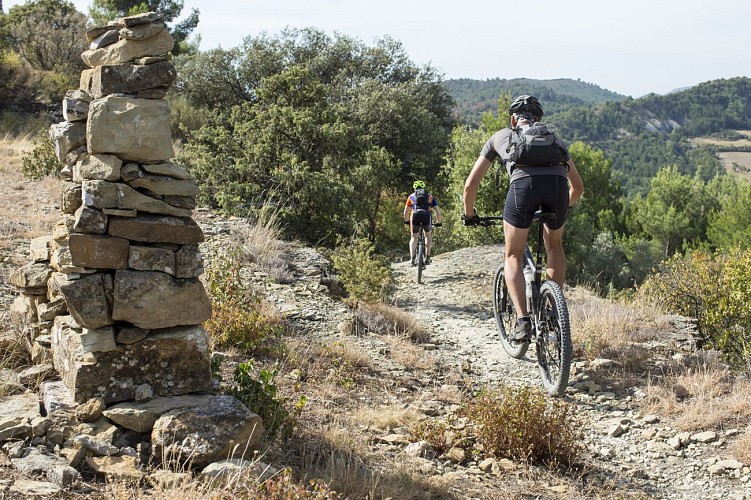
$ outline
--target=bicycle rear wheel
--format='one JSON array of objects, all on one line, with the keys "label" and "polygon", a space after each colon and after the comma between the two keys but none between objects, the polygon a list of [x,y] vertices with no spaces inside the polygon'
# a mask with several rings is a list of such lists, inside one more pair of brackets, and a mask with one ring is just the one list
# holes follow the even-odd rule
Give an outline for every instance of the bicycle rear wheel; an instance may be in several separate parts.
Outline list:
[{"label": "bicycle rear wheel", "polygon": [[516,314],[514,306],[507,289],[504,277],[504,263],[501,262],[496,272],[494,280],[493,305],[494,314],[501,343],[507,354],[513,358],[518,359],[522,358],[526,353],[529,346],[529,342],[520,342],[512,340],[509,335],[513,332],[516,319]]},{"label": "bicycle rear wheel", "polygon": [[425,244],[424,238],[424,234],[420,228],[420,233],[418,242],[417,257],[417,283],[420,284],[422,283],[422,274],[424,266]]},{"label": "bicycle rear wheel", "polygon": [[572,344],[568,311],[566,302],[560,287],[556,282],[547,281],[541,286],[538,313],[538,326],[539,332],[536,345],[538,363],[544,386],[550,395],[558,396],[563,394],[568,384],[572,355]]}]

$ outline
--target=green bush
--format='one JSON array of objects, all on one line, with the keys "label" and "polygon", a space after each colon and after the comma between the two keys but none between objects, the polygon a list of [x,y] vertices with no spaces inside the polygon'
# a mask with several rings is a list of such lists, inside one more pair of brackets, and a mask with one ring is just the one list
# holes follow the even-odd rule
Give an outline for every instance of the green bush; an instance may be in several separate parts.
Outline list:
[{"label": "green bush", "polygon": [[241,267],[238,250],[234,249],[225,254],[212,255],[206,273],[207,290],[212,306],[212,316],[204,325],[212,340],[214,349],[231,347],[246,353],[266,351],[275,347],[283,331],[283,325],[280,319],[265,308],[260,298],[242,279],[240,273]]},{"label": "green bush", "polygon": [[22,164],[21,171],[25,178],[33,180],[38,180],[49,175],[55,175],[63,165],[58,160],[52,142],[45,139],[33,141],[34,147],[30,152],[21,154]]},{"label": "green bush", "polygon": [[576,416],[577,408],[561,400],[550,398],[540,390],[526,387],[520,388],[507,388],[496,391],[484,391],[462,409],[462,414],[478,425],[477,438],[483,448],[497,457],[523,461],[530,464],[561,465],[569,466],[577,463],[583,450],[583,436],[582,427]]},{"label": "green bush", "polygon": [[289,399],[279,395],[275,381],[278,371],[277,367],[272,370],[262,369],[255,375],[252,359],[247,362],[238,364],[234,370],[232,386],[228,392],[242,402],[252,411],[261,417],[264,423],[266,435],[272,440],[280,430],[285,438],[290,437],[306,400],[304,395],[290,408]]},{"label": "green bush", "polygon": [[[303,499],[316,500],[334,500],[342,498],[335,491],[331,490],[330,486],[321,480],[310,480],[309,485],[305,485],[301,482],[297,481],[293,478],[289,469],[285,469],[282,473],[268,479],[262,483],[258,483],[254,481],[248,482],[251,485],[248,497],[242,495],[242,491],[238,492],[241,498],[263,498],[267,500],[299,500]],[[233,494],[226,498],[236,498]]]},{"label": "green bush", "polygon": [[683,257],[678,256],[664,263],[658,271],[647,280],[639,290],[639,295],[675,313],[696,318],[698,331],[706,346],[721,351],[729,363],[736,368],[750,369],[751,341],[751,265],[751,249],[710,254],[696,251]]},{"label": "green bush", "polygon": [[367,239],[354,237],[348,240],[339,239],[338,244],[332,255],[332,259],[341,281],[348,293],[350,300],[371,303],[382,301],[385,297],[391,284],[390,267],[381,256],[374,255],[374,244]]}]

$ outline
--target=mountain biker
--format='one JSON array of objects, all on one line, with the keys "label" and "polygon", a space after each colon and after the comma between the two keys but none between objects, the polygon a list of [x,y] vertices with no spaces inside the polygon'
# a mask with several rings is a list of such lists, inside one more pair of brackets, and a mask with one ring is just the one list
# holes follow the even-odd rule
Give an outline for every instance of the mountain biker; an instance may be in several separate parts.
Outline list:
[{"label": "mountain biker", "polygon": [[431,264],[432,232],[432,212],[434,211],[436,215],[436,226],[441,226],[441,213],[436,199],[431,194],[427,192],[425,181],[418,180],[413,183],[413,192],[407,198],[403,214],[404,224],[410,224],[411,228],[411,235],[409,247],[412,267],[416,265],[416,253],[419,228],[423,226],[425,233],[426,245],[426,254],[425,265]]},{"label": "mountain biker", "polygon": [[521,95],[513,100],[509,108],[511,126],[494,133],[484,146],[465,182],[462,220],[465,225],[475,225],[477,217],[474,207],[479,185],[494,160],[499,157],[511,178],[503,215],[504,223],[506,283],[517,314],[517,320],[511,338],[515,340],[529,340],[533,334],[525,297],[525,283],[523,275],[524,255],[528,233],[534,213],[539,209],[556,214],[554,218],[545,222],[544,235],[548,278],[563,286],[565,275],[565,256],[562,243],[564,225],[568,211],[583,193],[583,182],[568,152],[559,140],[562,150],[561,161],[555,164],[532,166],[517,165],[511,159],[512,134],[523,133],[542,118],[543,110],[538,98],[528,95]]}]

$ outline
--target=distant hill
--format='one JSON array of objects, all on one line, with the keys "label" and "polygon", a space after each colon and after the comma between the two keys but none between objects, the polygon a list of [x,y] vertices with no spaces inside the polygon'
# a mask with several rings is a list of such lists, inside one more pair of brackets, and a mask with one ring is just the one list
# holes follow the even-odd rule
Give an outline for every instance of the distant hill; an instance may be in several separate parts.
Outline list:
[{"label": "distant hill", "polygon": [[718,145],[691,139],[714,134],[727,134],[730,130],[751,130],[751,79],[742,77],[705,82],[685,90],[664,95],[651,94],[638,99],[627,99],[586,106],[573,106],[549,116],[548,120],[567,142],[581,140],[603,150],[614,163],[614,168],[628,194],[645,193],[649,188],[650,180],[662,166],[675,165],[685,174],[698,174],[707,179],[724,169],[718,156]]},{"label": "distant hill", "polygon": [[450,93],[456,101],[456,115],[462,122],[477,125],[484,111],[496,112],[498,96],[506,90],[513,95],[528,93],[540,98],[545,109],[546,119],[567,143],[580,140],[604,151],[607,158],[613,160],[613,169],[628,196],[648,192],[651,179],[661,167],[676,165],[681,172],[692,175],[697,173],[706,179],[726,170],[738,174],[736,170],[745,168],[745,161],[739,160],[741,153],[751,153],[751,147],[719,144],[715,141],[695,139],[707,136],[726,136],[734,131],[751,130],[751,79],[744,77],[709,81],[664,95],[649,94],[636,100],[582,81],[567,79],[545,80],[519,79],[496,79],[486,80],[458,79],[445,81]]},{"label": "distant hill", "polygon": [[497,112],[498,99],[502,92],[509,92],[513,95],[528,94],[535,95],[542,101],[546,114],[556,113],[572,106],[602,103],[609,101],[622,101],[627,97],[580,80],[564,79],[541,80],[521,78],[513,79],[499,79],[477,80],[464,78],[460,79],[445,80],[445,84],[456,103],[455,114],[459,120],[474,125],[478,125],[482,114],[487,111]]}]

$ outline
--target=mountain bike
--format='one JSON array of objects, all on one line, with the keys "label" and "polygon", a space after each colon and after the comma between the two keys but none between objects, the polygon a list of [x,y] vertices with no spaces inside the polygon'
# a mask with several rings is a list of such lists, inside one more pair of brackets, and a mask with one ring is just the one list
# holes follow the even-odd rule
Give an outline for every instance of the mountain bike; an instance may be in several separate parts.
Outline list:
[{"label": "mountain bike", "polygon": [[[543,223],[555,215],[538,210],[533,218],[539,225],[537,251],[534,259],[528,243],[525,248],[524,259],[525,294],[528,310],[532,324],[537,360],[544,387],[550,395],[558,396],[563,394],[568,384],[572,355],[572,344],[567,304],[561,288],[555,281],[542,281],[543,267],[542,253],[543,245]],[[504,263],[502,259],[495,274],[493,288],[493,310],[502,346],[508,355],[518,360],[524,357],[530,345],[530,340],[517,341],[512,339],[516,317],[515,307],[509,295],[504,277]],[[476,225],[488,227],[502,222],[503,216],[480,217]]]},{"label": "mountain bike", "polygon": [[[418,236],[416,254],[415,256],[417,269],[417,283],[422,284],[422,274],[425,267],[425,261],[427,257],[426,252],[425,232],[423,225],[420,225],[418,232]],[[431,225],[434,227],[441,227],[442,224],[439,223]]]}]

